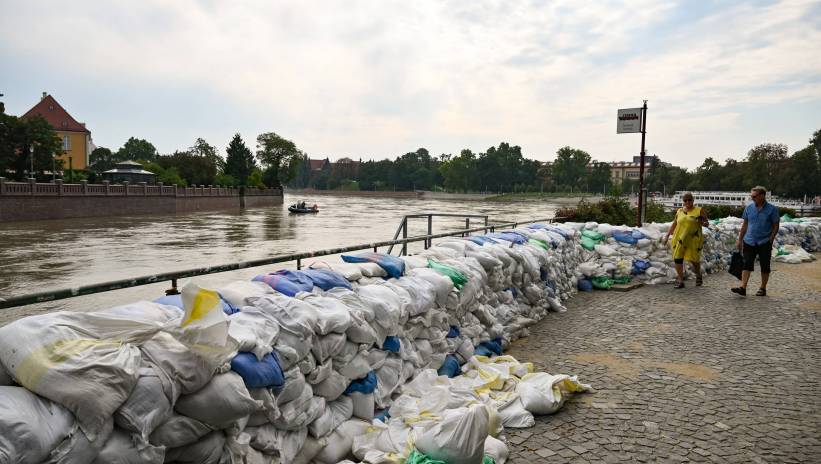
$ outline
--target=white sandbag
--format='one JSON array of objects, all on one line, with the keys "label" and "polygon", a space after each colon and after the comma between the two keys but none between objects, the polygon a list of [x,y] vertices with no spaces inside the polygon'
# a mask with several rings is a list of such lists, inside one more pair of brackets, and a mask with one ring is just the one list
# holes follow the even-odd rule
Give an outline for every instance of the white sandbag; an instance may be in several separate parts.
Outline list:
[{"label": "white sandbag", "polygon": [[340,374],[347,379],[358,379],[364,377],[371,370],[372,370],[368,360],[369,352],[366,350],[358,353],[353,359],[346,363],[340,363],[334,362],[334,369]]},{"label": "white sandbag", "polygon": [[308,267],[312,269],[328,269],[343,275],[348,281],[359,281],[362,277],[362,273],[358,265],[351,263],[331,263],[323,261],[318,261],[309,264]]},{"label": "white sandbag", "polygon": [[350,397],[353,405],[352,416],[366,421],[370,421],[374,418],[375,401],[373,393],[364,393],[355,391],[350,393]]},{"label": "white sandbag", "polygon": [[332,333],[344,333],[350,326],[352,322],[349,310],[340,299],[326,297],[308,293],[300,293],[296,297],[311,305],[317,310],[319,317],[317,324],[317,335],[324,335]]},{"label": "white sandbag", "polygon": [[358,311],[354,311],[352,310],[350,314],[351,318],[351,325],[346,331],[346,336],[349,341],[356,343],[371,345],[377,343],[378,339],[376,332],[365,318],[363,314]]},{"label": "white sandbag", "polygon": [[364,435],[370,426],[370,422],[353,419],[343,422],[327,439],[327,444],[314,458],[315,462],[322,464],[334,464],[342,462],[344,459],[352,455],[353,439],[358,436]]},{"label": "white sandbag", "polygon": [[301,300],[283,295],[269,295],[258,298],[253,302],[255,307],[272,316],[277,321],[281,328],[280,337],[289,334],[299,339],[308,340],[319,330],[319,313],[315,307]]},{"label": "white sandbag", "polygon": [[139,378],[134,388],[125,402],[117,410],[114,414],[114,420],[117,425],[127,431],[135,433],[141,436],[146,441],[154,429],[171,417],[173,413],[173,405],[177,398],[178,394],[176,386],[166,375],[162,370],[154,368],[150,363],[144,362],[139,372]]},{"label": "white sandbag", "polygon": [[21,387],[0,386],[0,462],[7,463],[35,464],[45,461],[52,449],[68,436],[75,425],[74,417],[67,409],[51,401],[36,395]]},{"label": "white sandbag", "polygon": [[386,271],[380,266],[376,263],[369,262],[365,263],[354,263],[359,269],[362,275],[366,277],[384,277],[388,275]]},{"label": "white sandbag", "polygon": [[415,441],[414,446],[421,452],[433,459],[439,459],[451,464],[482,464],[483,458],[485,441],[488,436],[490,413],[488,407],[482,404],[463,408],[446,410],[441,421],[421,434]]},{"label": "white sandbag", "polygon": [[278,456],[282,463],[288,463],[292,462],[302,449],[305,443],[307,436],[307,429],[303,428],[293,431],[286,431],[277,429],[272,425],[268,424],[257,428],[250,428],[246,430],[252,438],[250,444],[251,447],[267,454]]},{"label": "white sandbag", "polygon": [[326,446],[327,442],[324,438],[317,439],[309,435],[306,439],[302,449],[292,462],[292,464],[308,464],[312,462],[314,457]]},{"label": "white sandbag", "polygon": [[516,391],[520,396],[521,403],[526,410],[536,415],[553,414],[563,405],[570,393],[589,391],[591,386],[579,383],[576,377],[563,374],[553,375],[542,372],[526,374],[516,386]]},{"label": "white sandbag", "polygon": [[49,464],[65,464],[92,463],[96,458],[114,430],[114,423],[113,419],[109,417],[104,422],[95,440],[90,441],[84,433],[78,427],[51,452],[48,459],[45,462]]},{"label": "white sandbag", "polygon": [[314,356],[317,362],[321,363],[338,353],[345,347],[346,337],[344,333],[331,333],[326,335],[318,335],[313,338],[312,344],[310,349]]},{"label": "white sandbag", "polygon": [[279,325],[276,320],[269,314],[252,307],[248,307],[242,311],[228,316],[229,320],[229,334],[238,344],[238,351],[243,352],[253,352],[260,362],[264,356],[273,350],[273,346],[279,334]]},{"label": "white sandbag", "polygon": [[373,323],[378,325],[385,329],[387,335],[396,335],[399,329],[399,323],[402,303],[398,295],[386,287],[381,285],[364,285],[357,288],[357,293],[362,301],[372,310],[375,316]]},{"label": "white sandbag", "polygon": [[241,377],[232,371],[217,375],[203,388],[191,395],[184,395],[179,398],[175,406],[176,411],[182,414],[195,419],[219,429],[227,427],[233,422],[241,418],[245,417],[262,408],[262,404],[251,397]]},{"label": "white sandbag", "polygon": [[162,327],[162,323],[141,317],[139,310],[130,315],[76,312],[56,312],[22,318],[0,328],[0,362],[20,385],[69,409],[76,417],[84,433],[93,441],[105,422],[127,398],[137,381],[141,356],[137,345],[151,337]]},{"label": "white sandbag", "polygon": [[115,427],[113,432],[101,450],[93,464],[163,464],[165,455],[165,448],[153,446],[147,443],[141,443],[124,430]]},{"label": "white sandbag", "polygon": [[274,421],[281,415],[277,403],[277,399],[270,388],[257,388],[255,389],[249,389],[249,395],[255,400],[262,404],[261,410],[254,413],[252,415],[262,412],[264,414],[268,421]]},{"label": "white sandbag", "polygon": [[[317,364],[313,371],[306,375],[305,380],[309,383],[313,385],[320,383],[327,379],[330,375],[333,368],[333,359],[328,359],[321,363]],[[311,354],[310,358],[314,358]]]},{"label": "white sandbag", "polygon": [[287,327],[281,327],[280,334],[275,346],[280,362],[282,368],[287,370],[296,365],[310,353],[311,346],[311,342],[314,336],[312,332],[308,337],[292,332]]},{"label": "white sandbag", "polygon": [[401,376],[404,368],[401,358],[389,356],[381,367],[376,370],[377,381],[377,385],[374,396],[376,404],[381,408],[389,406],[389,400],[391,395],[400,385]]},{"label": "white sandbag", "polygon": [[280,417],[271,422],[276,426],[284,430],[295,430],[307,424],[307,412],[310,407],[311,400],[314,398],[312,389],[310,385],[305,384],[303,390],[297,398],[288,402],[279,404],[280,413]]},{"label": "white sandbag", "polygon": [[308,428],[310,433],[313,437],[320,438],[329,434],[343,423],[351,418],[353,411],[353,402],[351,398],[347,396],[341,396],[335,401],[327,402],[326,407],[321,416],[309,424]]},{"label": "white sandbag", "polygon": [[268,285],[263,282],[255,281],[234,281],[216,290],[221,297],[231,305],[236,308],[241,308],[250,304],[249,301],[262,296],[275,294],[275,291]]},{"label": "white sandbag", "polygon": [[347,387],[349,383],[349,379],[332,369],[327,379],[313,386],[314,395],[322,397],[329,401],[333,401],[340,397]]},{"label": "white sandbag", "polygon": [[223,453],[223,448],[225,444],[225,436],[222,431],[215,431],[210,433],[195,443],[181,447],[166,450],[165,462],[174,462],[184,464],[218,464]]},{"label": "white sandbag", "polygon": [[490,456],[496,464],[505,464],[510,454],[508,446],[504,442],[489,435],[485,440],[484,449],[484,454]]},{"label": "white sandbag", "polygon": [[504,406],[498,409],[498,414],[503,426],[507,428],[529,428],[535,426],[535,419],[532,413],[525,409],[518,397],[516,399],[508,403]]},{"label": "white sandbag", "polygon": [[178,340],[171,334],[164,332],[160,332],[142,345],[140,349],[143,356],[179,385],[180,392],[184,394],[195,392],[205,386],[210,380],[219,366],[220,363],[201,355]]},{"label": "white sandbag", "polygon": [[212,428],[202,422],[192,418],[177,414],[173,414],[171,417],[154,430],[149,440],[152,445],[159,446],[164,446],[168,448],[175,448],[180,447],[194,443],[212,431]]},{"label": "white sandbag", "polygon": [[612,246],[608,245],[597,244],[594,248],[595,250],[600,256],[609,257],[617,254],[617,251]]}]

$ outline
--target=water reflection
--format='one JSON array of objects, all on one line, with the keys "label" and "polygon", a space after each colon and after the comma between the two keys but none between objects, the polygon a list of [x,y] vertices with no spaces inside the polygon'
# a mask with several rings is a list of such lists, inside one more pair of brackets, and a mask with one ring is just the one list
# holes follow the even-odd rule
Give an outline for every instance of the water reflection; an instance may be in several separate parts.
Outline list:
[{"label": "water reflection", "polygon": [[[475,201],[360,198],[356,197],[307,196],[295,197],[287,195],[282,207],[252,209],[239,212],[210,212],[167,217],[158,215],[102,218],[89,218],[0,224],[0,295],[12,295],[95,283],[204,266],[261,258],[277,254],[316,250],[391,239],[404,215],[432,212],[468,214],[482,214],[513,220],[553,216],[556,206],[548,203],[525,203],[503,204]],[[167,284],[149,286],[37,305],[31,311],[46,309],[96,309],[160,295]],[[202,277],[201,282],[212,285],[236,279],[245,279],[264,271],[258,268]],[[287,205],[298,200],[320,205],[320,213],[313,215],[292,215],[287,210]],[[464,228],[464,219],[437,218],[434,223],[434,232]],[[410,223],[409,237],[427,232],[427,220],[417,218]],[[471,226],[481,225],[481,219],[471,220]],[[422,249],[420,244],[410,250]]]}]

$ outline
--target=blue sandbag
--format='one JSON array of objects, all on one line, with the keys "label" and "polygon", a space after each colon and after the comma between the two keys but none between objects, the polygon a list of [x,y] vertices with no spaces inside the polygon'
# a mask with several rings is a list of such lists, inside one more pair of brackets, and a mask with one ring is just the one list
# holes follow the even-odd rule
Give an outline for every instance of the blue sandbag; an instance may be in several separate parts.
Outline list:
[{"label": "blue sandbag", "polygon": [[385,409],[381,411],[374,415],[374,419],[376,419],[384,423],[391,417],[389,410],[390,409]]},{"label": "blue sandbag", "polygon": [[[178,307],[182,310],[184,310],[181,295],[167,295],[153,300],[153,302],[160,304]],[[224,300],[221,299],[222,309],[225,314],[230,315],[239,312],[239,308],[234,307]]]},{"label": "blue sandbag", "polygon": [[549,230],[562,236],[566,241],[571,239],[571,235],[568,232],[561,228],[557,227],[548,227],[547,231],[548,230]]},{"label": "blue sandbag", "polygon": [[494,355],[493,351],[492,351],[488,348],[480,345],[476,347],[474,351],[474,355],[479,356],[491,357]]},{"label": "blue sandbag", "polygon": [[367,376],[361,379],[353,380],[346,389],[344,393],[348,395],[354,392],[360,392],[358,393],[368,394],[373,393],[377,385],[377,379],[376,375],[374,371],[370,371]]},{"label": "blue sandbag", "polygon": [[450,328],[446,338],[455,338],[460,336],[460,332],[459,327],[451,325]]},{"label": "blue sandbag", "polygon": [[292,297],[301,291],[310,292],[314,285],[312,279],[302,272],[284,269],[271,273],[257,276],[252,279],[254,281],[261,281],[267,284],[275,290],[281,293]]},{"label": "blue sandbag", "polygon": [[544,224],[538,223],[534,223],[536,224],[531,224],[527,226],[527,228],[532,229],[544,229],[548,228],[548,226]]},{"label": "blue sandbag", "polygon": [[489,341],[481,342],[477,348],[477,349],[482,347],[486,348],[496,355],[501,355],[503,351],[501,343],[501,339],[497,339],[499,338]]},{"label": "blue sandbag", "polygon": [[469,240],[479,245],[484,245],[485,243],[489,243],[494,244],[498,243],[497,241],[489,237],[485,236],[470,236]]},{"label": "blue sandbag", "polygon": [[524,244],[528,242],[528,238],[522,234],[510,231],[504,231],[506,232],[492,233],[487,235],[492,238],[497,238],[511,242],[517,244]]},{"label": "blue sandbag", "polygon": [[404,260],[390,255],[379,253],[368,252],[355,255],[341,255],[343,261],[349,263],[359,263],[372,262],[377,264],[386,271],[389,277],[398,278],[404,274],[405,266]]},{"label": "blue sandbag", "polygon": [[613,231],[612,235],[615,240],[620,242],[635,245],[638,241],[638,239],[634,238],[631,232],[627,231]]},{"label": "blue sandbag", "polygon": [[580,279],[579,281],[578,279],[577,287],[579,291],[584,291],[586,292],[593,291],[593,286],[592,282],[588,279]]},{"label": "blue sandbag", "polygon": [[398,337],[394,336],[387,336],[382,346],[383,350],[395,353],[399,352],[401,348],[401,343]]},{"label": "blue sandbag", "polygon": [[352,287],[348,280],[340,273],[327,269],[306,269],[301,271],[312,280],[314,285],[325,291],[329,290],[333,288],[340,287],[352,290]]},{"label": "blue sandbag", "polygon": [[644,260],[640,259],[634,259],[632,265],[632,274],[637,275],[644,274],[647,269],[651,266],[649,261]]},{"label": "blue sandbag", "polygon": [[452,378],[457,376],[461,374],[461,368],[459,362],[455,356],[451,354],[448,354],[445,359],[441,367],[437,371],[438,375],[443,375]]},{"label": "blue sandbag", "polygon": [[257,360],[256,356],[252,353],[246,352],[240,352],[231,360],[231,369],[242,377],[247,388],[279,388],[284,385],[285,377],[280,365],[276,352],[275,350],[263,357],[262,361]]},{"label": "blue sandbag", "polygon": [[638,229],[634,229],[632,232],[631,236],[637,240],[639,240],[647,238],[646,235],[639,230]]}]

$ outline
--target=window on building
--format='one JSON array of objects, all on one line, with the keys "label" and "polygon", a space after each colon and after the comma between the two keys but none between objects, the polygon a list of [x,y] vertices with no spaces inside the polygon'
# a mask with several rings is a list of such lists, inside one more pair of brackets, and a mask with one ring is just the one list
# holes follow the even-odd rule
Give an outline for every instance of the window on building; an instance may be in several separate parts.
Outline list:
[{"label": "window on building", "polygon": [[639,173],[634,171],[630,171],[626,173],[628,178],[629,177],[634,178],[639,177]]},{"label": "window on building", "polygon": [[71,143],[70,136],[68,135],[64,135],[62,140],[63,150],[67,151],[71,149]]}]

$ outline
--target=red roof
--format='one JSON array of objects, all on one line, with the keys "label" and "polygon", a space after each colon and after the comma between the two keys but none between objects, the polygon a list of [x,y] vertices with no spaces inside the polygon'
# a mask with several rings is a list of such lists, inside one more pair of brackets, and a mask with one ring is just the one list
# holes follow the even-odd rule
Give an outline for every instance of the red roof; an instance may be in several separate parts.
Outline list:
[{"label": "red roof", "polygon": [[60,131],[80,132],[90,134],[90,131],[77,121],[50,95],[46,95],[42,100],[22,116],[22,118],[31,117],[38,115],[42,116],[51,125],[53,129]]},{"label": "red roof", "polygon": [[322,170],[325,166],[328,161],[327,159],[311,159],[309,160],[310,164],[310,169],[313,170]]}]

